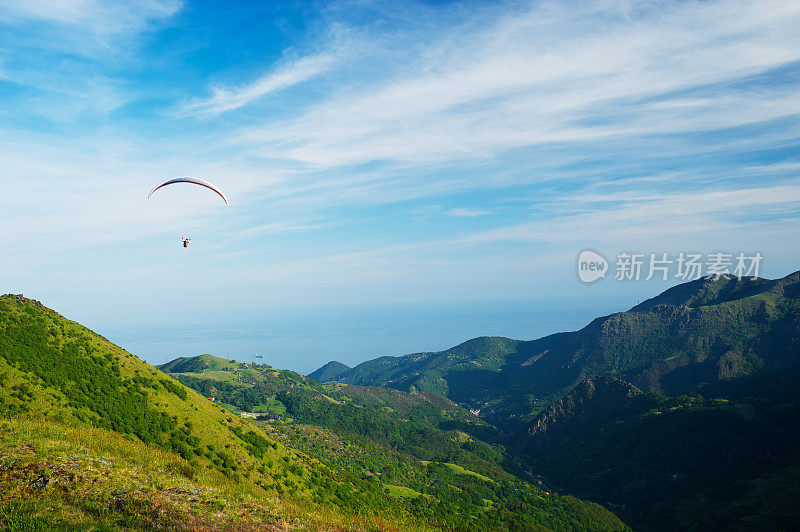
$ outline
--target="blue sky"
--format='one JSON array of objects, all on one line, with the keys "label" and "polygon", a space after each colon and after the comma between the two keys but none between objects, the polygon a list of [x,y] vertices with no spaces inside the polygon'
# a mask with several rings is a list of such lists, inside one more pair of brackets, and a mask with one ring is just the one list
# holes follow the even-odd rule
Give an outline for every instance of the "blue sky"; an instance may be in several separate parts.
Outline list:
[{"label": "blue sky", "polygon": [[[763,253],[762,276],[781,276],[800,268],[797,244],[800,200],[800,4],[785,1],[621,2],[177,2],[122,2],[33,0],[23,3],[0,1],[0,278],[3,292],[26,293],[99,330],[263,313],[302,308],[419,304],[475,305],[513,300],[541,308],[558,298],[563,304],[617,301],[622,306],[653,295],[676,281],[579,283],[574,269],[578,252],[589,247],[612,259],[619,251]],[[227,209],[213,194],[188,186],[166,187],[148,202],[146,193],[161,179],[185,175],[204,178],[223,187],[232,203]],[[186,233],[194,239],[189,249],[181,249],[178,238]]]}]

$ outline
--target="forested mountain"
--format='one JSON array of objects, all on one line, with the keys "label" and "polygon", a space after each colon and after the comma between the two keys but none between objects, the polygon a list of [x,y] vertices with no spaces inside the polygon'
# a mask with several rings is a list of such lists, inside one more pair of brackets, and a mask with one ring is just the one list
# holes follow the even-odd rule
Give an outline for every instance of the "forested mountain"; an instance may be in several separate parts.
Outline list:
[{"label": "forested mountain", "polygon": [[311,378],[322,382],[326,382],[336,380],[341,375],[351,369],[349,366],[337,361],[331,361],[321,367],[312,373],[308,375]]},{"label": "forested mountain", "polygon": [[386,386],[406,391],[434,391],[472,409],[479,409],[483,417],[508,430],[516,430],[552,400],[562,395],[583,379],[598,375],[612,376],[629,382],[645,391],[671,395],[694,392],[707,386],[758,373],[800,364],[800,271],[778,280],[721,277],[717,279],[704,278],[677,286],[627,311],[598,318],[579,331],[554,334],[534,341],[521,341],[495,337],[477,338],[445,351],[379,358],[362,363],[331,380],[360,385]]},{"label": "forested mountain", "polygon": [[[644,393],[630,384],[608,377],[589,378],[546,409],[509,443],[528,468],[581,495],[601,500],[617,511],[636,528],[651,530],[698,529],[745,529],[784,530],[800,528],[800,513],[797,509],[800,487],[800,371],[793,370],[782,380],[787,389],[762,394],[776,381],[768,374],[759,385],[750,384],[755,394],[736,399],[726,399],[722,388],[708,398],[700,395],[673,397]],[[793,398],[787,400],[790,386]],[[782,399],[766,398],[781,395]]]},{"label": "forested mountain", "polygon": [[[410,455],[391,446],[399,436],[413,449],[416,434],[423,449],[436,434],[456,434],[457,430],[416,433],[415,419],[434,419],[483,429],[485,422],[449,413],[462,411],[447,400],[415,396],[401,402],[392,398],[401,392],[381,390],[360,400],[354,392],[345,417],[356,431],[373,431],[369,440],[353,431],[354,443],[341,447],[328,443],[339,437],[324,426],[340,424],[336,413],[325,409],[326,404],[339,406],[345,399],[319,395],[320,383],[299,386],[308,379],[295,374],[262,368],[282,382],[275,388],[285,395],[286,413],[301,418],[319,417],[321,437],[296,437],[298,424],[283,422],[265,431],[145,363],[100,336],[30,299],[0,295],[0,529],[24,530],[73,529],[253,530],[299,528],[322,530],[391,530],[488,527],[492,528],[623,529],[622,521],[601,506],[544,492],[518,480],[498,467],[494,448],[462,431],[465,447],[471,438],[475,450],[463,452],[497,473],[496,480],[458,465],[464,461],[413,460],[408,467],[410,480],[402,485],[402,470]],[[194,370],[198,376],[228,375],[220,384],[248,390],[247,376],[236,373],[241,364],[209,356],[180,360],[164,368]],[[413,423],[401,423],[383,405],[395,404]],[[398,465],[394,477],[381,470],[393,461]],[[370,416],[358,415],[370,404],[376,405]],[[314,454],[314,447],[325,444],[327,451]],[[405,486],[415,481],[419,490]],[[450,443],[458,455],[458,443]],[[356,448],[358,459],[350,459]]]}]

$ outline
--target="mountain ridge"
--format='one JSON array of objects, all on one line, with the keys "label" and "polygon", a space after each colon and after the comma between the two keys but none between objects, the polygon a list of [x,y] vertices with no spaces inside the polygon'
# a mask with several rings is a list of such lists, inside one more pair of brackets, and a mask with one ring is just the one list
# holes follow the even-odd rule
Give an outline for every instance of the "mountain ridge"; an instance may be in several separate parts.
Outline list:
[{"label": "mountain ridge", "polygon": [[648,392],[685,393],[725,380],[776,368],[800,365],[800,271],[778,279],[705,278],[678,285],[628,310],[596,318],[578,331],[556,333],[534,340],[525,341],[499,337],[477,337],[444,351],[378,358],[364,362],[337,376],[336,381],[360,385],[387,386],[406,391],[434,391],[472,409],[495,413],[493,421],[504,426],[511,411],[536,410],[538,405],[563,394],[588,376],[605,375],[625,380]]}]

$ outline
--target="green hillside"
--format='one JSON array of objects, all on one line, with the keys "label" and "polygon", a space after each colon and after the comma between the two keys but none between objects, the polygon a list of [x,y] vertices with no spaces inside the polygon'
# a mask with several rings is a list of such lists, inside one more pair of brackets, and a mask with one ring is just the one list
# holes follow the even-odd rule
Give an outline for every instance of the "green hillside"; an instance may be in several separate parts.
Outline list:
[{"label": "green hillside", "polygon": [[431,391],[442,394],[464,406],[481,411],[481,416],[509,431],[517,429],[545,406],[585,378],[597,375],[613,376],[632,383],[645,391],[671,394],[691,393],[710,385],[780,367],[800,365],[800,276],[799,272],[778,280],[721,278],[703,279],[680,285],[627,311],[596,319],[579,331],[554,334],[534,341],[521,341],[495,337],[476,338],[446,351],[380,358],[365,362],[336,377],[337,381],[359,385],[386,386],[405,391]]},{"label": "green hillside", "polygon": [[223,371],[236,365],[233,361],[208,354],[192,357],[180,357],[158,368],[169,372],[183,373],[194,372],[201,373],[205,371]]},{"label": "green hillside", "polygon": [[[15,519],[34,514],[35,521],[51,525],[103,524],[128,528],[151,528],[165,491],[208,493],[209,504],[220,506],[220,516],[213,513],[194,516],[195,507],[179,497],[163,505],[176,522],[188,519],[205,527],[218,528],[253,504],[253,523],[327,522],[334,528],[350,526],[392,528],[370,507],[342,511],[337,474],[301,452],[281,445],[257,429],[87,329],[27,298],[0,295],[0,415],[4,421],[0,449],[3,519]],[[45,480],[64,468],[71,471],[66,487]],[[87,485],[100,475],[109,479],[108,489],[93,490]],[[116,464],[107,475],[96,464]],[[90,505],[82,495],[91,491]],[[59,512],[46,510],[55,504]]]},{"label": "green hillside", "polygon": [[515,530],[547,526],[558,529],[569,528],[615,529],[624,526],[615,517],[599,506],[546,493],[525,483],[506,470],[511,463],[501,447],[490,445],[485,440],[497,439],[497,431],[474,415],[443,397],[435,394],[406,393],[386,388],[369,388],[340,384],[323,384],[293,372],[258,365],[236,364],[221,372],[170,373],[184,384],[239,411],[264,414],[255,423],[273,438],[302,451],[338,471],[366,493],[372,487],[377,493],[397,499],[406,511],[430,522],[458,529],[486,528]]}]

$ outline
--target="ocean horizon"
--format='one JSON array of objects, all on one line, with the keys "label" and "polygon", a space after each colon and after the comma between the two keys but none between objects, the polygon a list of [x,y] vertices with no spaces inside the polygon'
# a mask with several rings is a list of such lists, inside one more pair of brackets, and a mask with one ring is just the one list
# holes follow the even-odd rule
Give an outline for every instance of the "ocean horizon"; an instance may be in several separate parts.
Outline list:
[{"label": "ocean horizon", "polygon": [[[182,356],[210,354],[243,362],[258,362],[307,374],[331,360],[337,360],[351,366],[381,356],[397,356],[410,353],[443,350],[478,336],[502,336],[523,340],[535,339],[554,333],[580,329],[599,316],[625,310],[636,303],[625,300],[590,300],[579,302],[531,301],[430,303],[290,309],[216,315],[212,318],[182,317],[139,324],[128,322],[124,325],[96,323],[96,331],[150,364],[158,365]],[[254,358],[259,353],[264,359]]]}]

